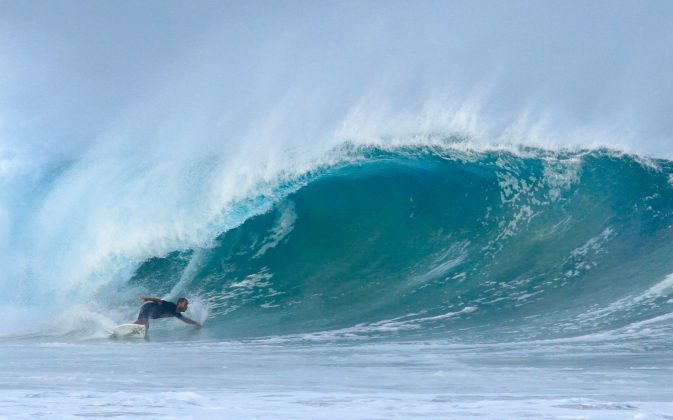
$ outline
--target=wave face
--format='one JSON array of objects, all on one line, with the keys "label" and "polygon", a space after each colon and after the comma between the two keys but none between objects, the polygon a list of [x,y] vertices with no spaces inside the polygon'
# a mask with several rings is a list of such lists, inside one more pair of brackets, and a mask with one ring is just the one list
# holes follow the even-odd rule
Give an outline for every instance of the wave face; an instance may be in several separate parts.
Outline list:
[{"label": "wave face", "polygon": [[142,262],[128,282],[126,290],[173,297],[183,294],[207,302],[209,331],[220,338],[294,334],[321,336],[439,336],[473,340],[510,340],[566,337],[617,330],[664,317],[672,309],[673,261],[670,257],[673,215],[673,163],[666,161],[649,161],[608,151],[554,152],[535,149],[514,153],[499,151],[477,152],[448,151],[424,147],[410,147],[392,150],[366,149],[357,160],[321,170],[279,201],[266,213],[249,218],[242,225],[221,234],[208,249],[180,250]]}]

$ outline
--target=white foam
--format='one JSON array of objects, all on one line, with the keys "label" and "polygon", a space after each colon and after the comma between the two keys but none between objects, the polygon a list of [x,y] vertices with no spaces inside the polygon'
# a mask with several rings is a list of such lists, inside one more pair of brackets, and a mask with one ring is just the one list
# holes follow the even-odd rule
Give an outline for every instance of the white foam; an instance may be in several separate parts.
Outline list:
[{"label": "white foam", "polygon": [[660,418],[670,411],[670,351],[629,354],[618,348],[572,345],[564,347],[549,343],[531,343],[524,345],[461,346],[448,344],[442,341],[365,343],[352,341],[348,343],[313,345],[267,341],[249,342],[228,341],[208,343],[180,342],[169,343],[87,342],[72,346],[0,345],[0,356],[11,363],[0,364],[0,374],[11,383],[3,392],[3,415],[11,417],[108,416],[194,417],[205,418],[237,417],[346,418],[380,418],[401,417],[443,418],[450,412],[452,418],[486,418],[493,419],[547,416],[557,418],[582,416],[601,419],[630,418],[642,414]]}]

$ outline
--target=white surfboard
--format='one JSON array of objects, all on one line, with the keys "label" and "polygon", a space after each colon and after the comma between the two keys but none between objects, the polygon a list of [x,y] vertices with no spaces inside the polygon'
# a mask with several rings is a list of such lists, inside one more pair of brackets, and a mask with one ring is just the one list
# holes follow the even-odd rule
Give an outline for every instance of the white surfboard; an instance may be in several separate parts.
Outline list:
[{"label": "white surfboard", "polygon": [[132,339],[143,339],[146,333],[146,329],[144,325],[134,324],[122,324],[113,328],[111,338]]}]

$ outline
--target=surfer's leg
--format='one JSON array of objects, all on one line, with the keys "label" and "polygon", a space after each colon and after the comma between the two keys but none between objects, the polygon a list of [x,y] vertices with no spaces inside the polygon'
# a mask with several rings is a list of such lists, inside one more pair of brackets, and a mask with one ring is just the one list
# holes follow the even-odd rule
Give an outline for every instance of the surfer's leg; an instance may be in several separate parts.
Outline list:
[{"label": "surfer's leg", "polygon": [[148,330],[149,324],[148,319],[143,318],[139,318],[133,322],[133,324],[144,325]]},{"label": "surfer's leg", "polygon": [[149,320],[145,318],[138,318],[137,320],[133,322],[133,324],[144,325],[145,327],[145,334],[144,339],[148,341],[149,339],[148,333],[149,327]]},{"label": "surfer's leg", "polygon": [[145,325],[147,331],[149,325],[149,318],[151,318],[157,304],[153,302],[148,302],[141,306],[137,319],[134,323],[135,324]]},{"label": "surfer's leg", "polygon": [[149,320],[152,316],[154,310],[157,304],[152,302],[148,302],[143,305],[140,310],[137,319],[132,324],[143,325],[145,326],[145,337],[147,340],[147,335],[149,328]]}]

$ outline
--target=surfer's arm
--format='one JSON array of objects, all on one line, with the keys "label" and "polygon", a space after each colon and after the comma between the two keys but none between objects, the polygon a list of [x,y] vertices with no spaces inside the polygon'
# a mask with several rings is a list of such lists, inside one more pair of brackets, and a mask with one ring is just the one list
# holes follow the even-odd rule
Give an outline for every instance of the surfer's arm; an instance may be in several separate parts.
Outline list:
[{"label": "surfer's arm", "polygon": [[152,302],[160,304],[163,302],[161,299],[155,298],[150,297],[140,296],[139,300],[146,302]]},{"label": "surfer's arm", "polygon": [[189,324],[194,325],[198,328],[200,328],[203,326],[198,322],[193,320],[183,315],[179,316],[181,317],[177,317],[184,322]]}]

